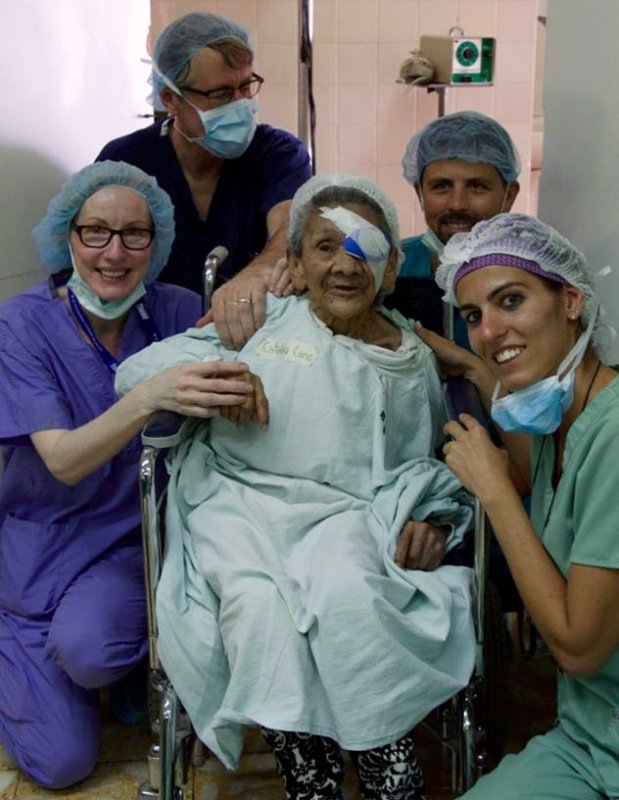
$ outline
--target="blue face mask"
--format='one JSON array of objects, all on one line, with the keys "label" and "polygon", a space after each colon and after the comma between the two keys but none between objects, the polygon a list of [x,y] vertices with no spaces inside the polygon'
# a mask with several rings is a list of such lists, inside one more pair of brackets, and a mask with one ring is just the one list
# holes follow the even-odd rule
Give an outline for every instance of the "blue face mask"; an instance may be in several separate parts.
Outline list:
[{"label": "blue face mask", "polygon": [[235,101],[214,109],[203,111],[187,101],[200,117],[205,133],[200,137],[188,137],[179,129],[179,133],[190,142],[197,144],[216,156],[225,159],[233,159],[239,157],[246,151],[254,136],[257,125],[255,118],[257,111],[257,104],[251,97]]},{"label": "blue face mask", "polygon": [[558,429],[563,415],[571,406],[574,396],[575,371],[583,357],[592,334],[596,313],[592,313],[587,329],[582,334],[559,366],[557,373],[522,389],[498,398],[500,383],[495,388],[492,399],[491,416],[495,423],[507,432],[520,432],[532,434],[550,434]]},{"label": "blue face mask", "polygon": [[257,112],[257,104],[253,98],[244,98],[207,111],[201,110],[187,99],[173,82],[159,70],[153,62],[153,68],[161,78],[165,85],[181,98],[196,111],[202,123],[205,133],[199,137],[188,137],[177,125],[175,129],[188,141],[196,144],[214,155],[224,159],[231,159],[239,157],[246,151],[254,136],[257,125],[255,117]]}]

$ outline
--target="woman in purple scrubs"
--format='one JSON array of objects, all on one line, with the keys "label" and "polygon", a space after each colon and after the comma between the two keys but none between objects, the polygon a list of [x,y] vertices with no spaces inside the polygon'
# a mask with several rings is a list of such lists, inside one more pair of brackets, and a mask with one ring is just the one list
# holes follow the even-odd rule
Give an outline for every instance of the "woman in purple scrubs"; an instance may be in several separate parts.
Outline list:
[{"label": "woman in purple scrubs", "polygon": [[88,776],[96,761],[101,736],[97,689],[125,677],[147,652],[137,473],[140,429],[153,411],[162,408],[204,418],[244,403],[254,392],[246,366],[233,362],[215,362],[175,367],[139,385],[119,401],[113,390],[115,365],[153,341],[186,330],[200,317],[200,297],[188,290],[155,282],[168,257],[174,236],[173,206],[153,177],[126,163],[106,161],[83,168],[61,187],[33,234],[49,278],[0,306],[0,439],[5,463],[0,485],[0,740],[10,756],[30,778],[48,788],[66,787]]}]

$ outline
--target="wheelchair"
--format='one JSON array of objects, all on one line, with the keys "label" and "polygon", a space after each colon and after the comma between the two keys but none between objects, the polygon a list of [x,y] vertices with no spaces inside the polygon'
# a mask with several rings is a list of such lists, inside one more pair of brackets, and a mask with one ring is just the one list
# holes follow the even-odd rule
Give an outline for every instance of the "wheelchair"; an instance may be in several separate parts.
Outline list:
[{"label": "wheelchair", "polygon": [[[155,602],[163,555],[163,533],[162,522],[164,498],[158,495],[156,476],[158,455],[183,441],[186,426],[180,416],[168,412],[160,412],[151,419],[142,434],[143,447],[139,467],[139,480],[142,516],[142,534],[145,562],[149,651],[151,711],[155,710],[153,726],[156,741],[151,745],[148,756],[148,780],[139,787],[138,800],[183,800],[183,786],[188,780],[190,764],[201,765],[205,759],[205,747],[197,738],[174,690],[162,667],[157,650],[158,631]],[[496,710],[504,710],[504,676],[506,671],[505,634],[499,600],[495,588],[487,583],[490,533],[483,511],[477,501],[473,539],[470,547],[474,552],[474,615],[476,642],[475,666],[469,684],[422,723],[439,740],[444,757],[450,764],[452,789],[460,793],[471,787],[489,765],[487,729],[499,750],[503,724],[494,720]],[[481,418],[482,411],[474,388],[466,381],[450,378],[445,387],[447,405],[453,415],[465,410]],[[205,308],[207,308],[214,279],[214,269],[208,276],[205,268]]]}]

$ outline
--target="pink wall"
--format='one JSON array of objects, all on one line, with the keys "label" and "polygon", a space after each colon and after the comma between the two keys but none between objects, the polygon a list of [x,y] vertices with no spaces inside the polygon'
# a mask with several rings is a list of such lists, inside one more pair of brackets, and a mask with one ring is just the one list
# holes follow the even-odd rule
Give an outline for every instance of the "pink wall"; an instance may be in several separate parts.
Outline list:
[{"label": "pink wall", "polygon": [[[437,94],[395,83],[401,63],[418,44],[420,34],[446,35],[452,26],[459,25],[468,36],[492,36],[498,40],[494,86],[451,88],[447,91],[446,113],[464,109],[475,109],[497,118],[511,133],[522,159],[521,193],[514,210],[535,213],[537,206],[536,191],[530,192],[530,179],[535,69],[536,27],[538,0],[314,0],[314,92],[317,110],[316,159],[318,171],[351,171],[372,177],[391,195],[398,207],[403,236],[425,228],[411,188],[401,176],[400,159],[410,135],[438,114]],[[155,31],[178,15],[194,10],[207,10],[228,15],[246,25],[256,40],[256,70],[267,79],[260,96],[260,116],[263,121],[297,132],[297,0],[151,0]]]}]

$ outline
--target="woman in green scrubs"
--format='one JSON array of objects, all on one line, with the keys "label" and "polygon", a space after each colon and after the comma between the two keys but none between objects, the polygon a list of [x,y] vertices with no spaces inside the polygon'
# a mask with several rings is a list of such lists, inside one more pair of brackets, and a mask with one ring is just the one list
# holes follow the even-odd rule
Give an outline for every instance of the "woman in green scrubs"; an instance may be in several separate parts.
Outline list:
[{"label": "woman in green scrubs", "polygon": [[[593,287],[593,278],[583,256],[561,235],[535,218],[516,214],[502,214],[450,239],[436,276],[447,300],[456,304],[467,325],[470,343],[477,356],[460,354],[460,370],[483,388],[491,374],[496,385],[490,403],[492,417],[507,443],[517,433],[527,433],[528,487],[521,446],[514,461],[492,443],[485,429],[466,413],[445,426],[451,439],[444,447],[447,464],[481,501],[508,562],[523,601],[558,665],[558,723],[548,734],[534,737],[520,754],[508,756],[465,795],[466,800],[555,798],[579,800],[619,797],[619,526],[617,508],[619,493],[619,377],[603,360],[603,327]],[[432,338],[438,356],[455,371],[456,352]],[[531,492],[530,518],[523,507],[520,494],[529,487]],[[520,474],[514,474],[513,463],[519,464]]]}]

